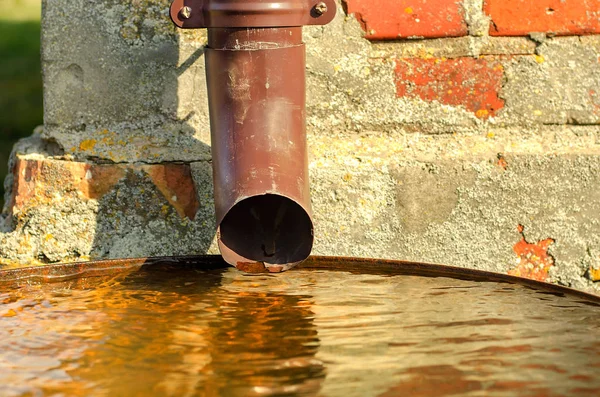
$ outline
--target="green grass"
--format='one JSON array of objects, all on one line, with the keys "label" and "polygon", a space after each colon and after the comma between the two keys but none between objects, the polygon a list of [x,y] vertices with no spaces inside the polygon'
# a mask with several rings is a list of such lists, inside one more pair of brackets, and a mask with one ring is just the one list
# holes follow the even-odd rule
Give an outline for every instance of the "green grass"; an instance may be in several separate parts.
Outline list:
[{"label": "green grass", "polygon": [[[8,156],[15,141],[22,137],[30,135],[35,127],[43,123],[42,84],[40,58],[40,0],[0,0],[0,180],[4,181],[7,171]],[[3,203],[4,191],[2,182],[0,188],[0,207]]]}]

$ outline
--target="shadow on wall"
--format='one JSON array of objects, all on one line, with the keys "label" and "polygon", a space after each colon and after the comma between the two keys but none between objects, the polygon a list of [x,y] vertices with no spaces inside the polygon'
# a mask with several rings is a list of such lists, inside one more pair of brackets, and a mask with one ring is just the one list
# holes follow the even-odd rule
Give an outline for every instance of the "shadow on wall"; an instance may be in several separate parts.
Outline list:
[{"label": "shadow on wall", "polygon": [[[154,164],[112,164],[107,166],[100,164],[93,166],[92,174],[97,173],[100,191],[107,192],[99,197],[95,232],[90,255],[92,259],[176,255],[208,254],[216,231],[213,198],[213,187],[212,164],[204,158],[197,161],[165,161]],[[176,57],[170,59],[173,63],[165,65],[169,77],[162,81],[163,98],[171,98],[170,108],[177,109],[177,116],[167,115],[177,119],[178,129],[174,138],[185,142],[192,153],[210,153],[210,147],[193,135],[198,127],[188,122],[194,115],[194,108],[187,114],[181,114],[180,86],[182,75],[200,63],[204,65],[204,50],[203,46],[178,62]],[[152,68],[150,63],[140,68]],[[111,185],[110,189],[106,190],[105,184]],[[184,52],[178,47],[180,56]],[[162,62],[169,61],[167,56]],[[178,44],[183,40],[179,36]],[[149,59],[154,55],[148,54]],[[141,70],[142,75],[147,71]]]}]

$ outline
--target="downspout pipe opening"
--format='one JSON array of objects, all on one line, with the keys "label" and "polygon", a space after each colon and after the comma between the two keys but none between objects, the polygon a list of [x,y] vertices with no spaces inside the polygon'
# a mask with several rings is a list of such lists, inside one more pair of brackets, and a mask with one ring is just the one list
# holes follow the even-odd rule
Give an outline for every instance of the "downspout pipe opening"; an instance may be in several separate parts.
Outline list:
[{"label": "downspout pipe opening", "polygon": [[[313,226],[310,216],[298,203],[286,197],[275,194],[266,194],[245,199],[234,206],[226,215],[220,225],[219,230],[221,250],[225,249],[252,262],[263,262],[268,270],[274,265],[285,265],[301,262],[309,256],[313,245]],[[243,267],[244,263],[236,264]],[[285,270],[276,266],[275,269]]]}]

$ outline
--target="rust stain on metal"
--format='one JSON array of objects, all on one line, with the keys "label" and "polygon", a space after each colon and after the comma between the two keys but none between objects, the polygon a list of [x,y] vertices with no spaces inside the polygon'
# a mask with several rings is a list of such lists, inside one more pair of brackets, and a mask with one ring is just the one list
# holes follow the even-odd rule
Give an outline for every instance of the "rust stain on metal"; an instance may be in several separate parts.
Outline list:
[{"label": "rust stain on metal", "polygon": [[267,268],[265,267],[264,263],[260,262],[239,262],[235,265],[238,269],[247,273],[263,273],[267,272]]},{"label": "rust stain on metal", "polygon": [[555,242],[554,239],[548,239],[542,240],[536,243],[530,243],[526,241],[524,234],[524,227],[521,225],[517,226],[522,238],[513,248],[514,252],[518,255],[518,263],[516,267],[508,272],[511,275],[527,278],[540,281],[547,281],[550,269],[554,264],[554,259],[548,252],[548,248]]},{"label": "rust stain on metal", "polygon": [[278,265],[273,265],[268,268],[268,271],[271,273],[279,273],[284,271],[286,269],[282,266]]}]

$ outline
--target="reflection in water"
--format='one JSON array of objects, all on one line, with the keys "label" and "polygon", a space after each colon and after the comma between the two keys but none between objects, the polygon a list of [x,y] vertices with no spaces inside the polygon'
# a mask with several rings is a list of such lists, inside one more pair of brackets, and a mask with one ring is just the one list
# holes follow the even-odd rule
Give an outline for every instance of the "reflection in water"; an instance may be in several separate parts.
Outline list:
[{"label": "reflection in water", "polygon": [[171,271],[152,270],[132,274],[120,279],[109,279],[91,288],[83,281],[33,287],[2,295],[4,306],[1,310],[5,315],[1,332],[0,379],[2,395],[19,395],[41,390],[44,394],[89,395],[213,395],[248,396],[292,393],[315,395],[325,374],[323,364],[314,358],[319,344],[311,310],[310,296],[288,295],[235,287],[247,280],[255,280],[236,271],[229,271],[233,284],[221,286],[223,269],[198,273],[191,271],[173,276]]},{"label": "reflection in water", "polygon": [[319,345],[312,309],[312,298],[307,295],[287,294],[283,291],[265,288],[265,284],[277,282],[277,278],[273,276],[242,276],[236,271],[230,271],[224,276],[221,298],[216,303],[217,310],[215,318],[209,323],[210,334],[208,338],[212,360],[207,368],[212,377],[205,383],[203,391],[207,394],[238,396],[276,394],[313,395],[317,393],[325,376],[324,364],[315,358]]},{"label": "reflection in water", "polygon": [[596,374],[600,365],[600,308],[572,298],[556,296],[515,285],[470,282],[450,279],[300,270],[278,275],[245,275],[233,269],[198,271],[156,267],[116,277],[94,278],[23,287],[0,294],[0,395],[201,396],[248,396],[279,395],[338,396],[541,395],[596,395],[600,382]]}]

